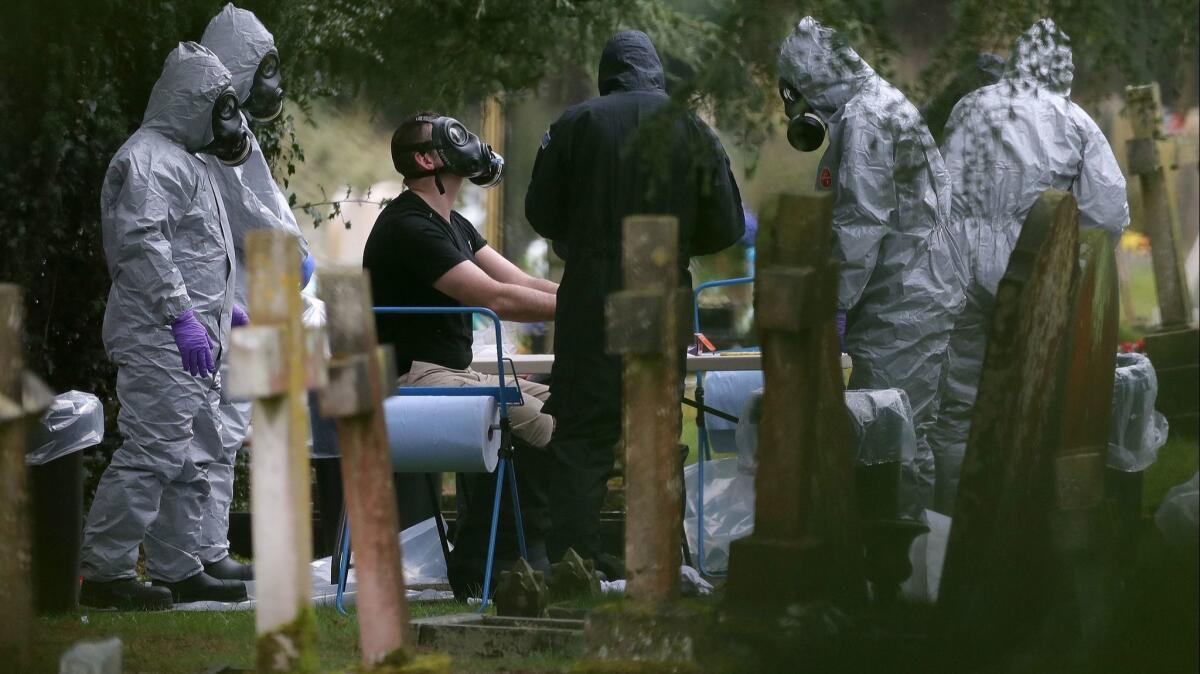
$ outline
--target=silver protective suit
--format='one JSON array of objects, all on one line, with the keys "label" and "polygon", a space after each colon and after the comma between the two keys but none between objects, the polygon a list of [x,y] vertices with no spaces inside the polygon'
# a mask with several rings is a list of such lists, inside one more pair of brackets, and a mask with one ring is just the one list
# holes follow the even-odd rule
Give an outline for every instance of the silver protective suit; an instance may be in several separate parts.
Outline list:
[{"label": "silver protective suit", "polygon": [[902,487],[915,515],[933,502],[934,461],[925,436],[933,424],[938,386],[953,315],[961,306],[965,267],[949,231],[950,183],[942,158],[917,109],[898,90],[878,75],[835,31],[806,16],[783,43],[779,59],[780,78],[801,94],[828,126],[828,146],[819,163],[816,190],[833,194],[834,255],[841,265],[837,307],[848,314],[845,348],[854,360],[849,389],[902,389],[910,400],[917,437],[916,453],[902,472]]},{"label": "silver protective suit", "polygon": [[207,459],[199,449],[220,442],[220,376],[197,377],[184,372],[170,325],[190,307],[214,346],[214,361],[220,362],[230,327],[235,266],[231,233],[207,165],[193,153],[212,141],[212,109],[219,94],[230,86],[231,76],[214,54],[196,43],[185,42],[171,52],[153,88],[141,126],[113,156],[106,173],[100,202],[104,253],[112,282],[103,323],[103,340],[109,357],[117,367],[118,425],[123,441],[99,483],[85,526],[82,556],[82,576],[97,581],[134,578],[139,545],[145,544],[147,571],[152,578],[178,582],[202,570],[195,554],[200,534],[202,502],[208,497]]},{"label": "silver protective suit", "polygon": [[963,98],[951,113],[943,151],[953,182],[952,218],[965,243],[970,275],[966,290],[966,304],[953,327],[947,371],[941,387],[938,422],[930,437],[938,466],[937,511],[952,513],[998,284],[1004,274],[1026,216],[1040,195],[1047,189],[1069,190],[1077,200],[1083,227],[1101,227],[1117,237],[1129,221],[1124,178],[1110,146],[1093,120],[1069,98],[1074,69],[1068,38],[1048,19],[1041,19],[1016,41],[1001,82],[981,88]]},{"label": "silver protective suit", "polygon": [[[297,236],[299,248],[298,264],[309,251],[286,198],[276,183],[255,136],[250,134],[251,154],[244,164],[232,168],[211,157],[206,158],[227,211],[239,272],[236,278],[235,299],[241,306],[246,307],[245,234],[255,229],[278,229]],[[251,404],[247,402],[225,402],[221,406],[225,430],[218,445],[210,448],[213,458],[208,472],[212,497],[205,504],[199,557],[206,564],[218,561],[228,554],[229,509],[233,496],[234,468],[237,454],[249,431]],[[200,42],[213,52],[229,70],[239,103],[245,103],[249,96],[256,71],[264,56],[276,49],[273,36],[252,12],[228,4],[209,23]],[[253,321],[253,308],[249,306],[248,311]]]}]

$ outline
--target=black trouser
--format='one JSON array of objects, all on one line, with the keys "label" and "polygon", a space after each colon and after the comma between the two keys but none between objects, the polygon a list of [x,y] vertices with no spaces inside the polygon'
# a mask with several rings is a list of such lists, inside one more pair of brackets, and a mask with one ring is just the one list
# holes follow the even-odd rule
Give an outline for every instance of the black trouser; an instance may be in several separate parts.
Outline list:
[{"label": "black trouser", "polygon": [[620,438],[619,422],[586,434],[573,433],[563,438],[557,430],[548,447],[551,454],[550,478],[549,482],[551,530],[547,540],[549,558],[553,561],[559,560],[568,548],[572,548],[584,559],[597,559],[601,552],[601,511],[607,492],[607,483],[614,470],[614,449]]},{"label": "black trouser", "polygon": [[[497,475],[493,473],[458,473],[457,478],[457,516],[452,564],[465,573],[478,574],[481,583],[489,538]],[[548,452],[544,449],[537,449],[515,438],[515,468],[525,536],[532,563],[536,566],[544,563],[546,537],[550,522],[547,508]],[[501,508],[497,530],[496,559],[504,561],[514,560],[520,557],[509,482],[506,474],[501,501]]]}]

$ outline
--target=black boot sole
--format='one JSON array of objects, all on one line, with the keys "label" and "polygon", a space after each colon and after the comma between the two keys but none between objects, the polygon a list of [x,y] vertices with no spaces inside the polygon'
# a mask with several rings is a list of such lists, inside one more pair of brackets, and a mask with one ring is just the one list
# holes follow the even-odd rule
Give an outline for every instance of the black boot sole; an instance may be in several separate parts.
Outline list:
[{"label": "black boot sole", "polygon": [[90,592],[83,588],[80,594],[79,602],[81,606],[93,609],[106,610],[151,611],[162,611],[171,609],[173,605],[172,595],[159,593],[139,599],[126,595],[114,595],[102,592]]},{"label": "black boot sole", "polygon": [[204,601],[227,602],[239,602],[248,600],[248,594],[243,583],[239,592],[235,590],[214,589],[197,591],[193,590],[179,590],[166,583],[155,583],[155,587],[163,587],[169,590],[175,603],[187,603]]}]

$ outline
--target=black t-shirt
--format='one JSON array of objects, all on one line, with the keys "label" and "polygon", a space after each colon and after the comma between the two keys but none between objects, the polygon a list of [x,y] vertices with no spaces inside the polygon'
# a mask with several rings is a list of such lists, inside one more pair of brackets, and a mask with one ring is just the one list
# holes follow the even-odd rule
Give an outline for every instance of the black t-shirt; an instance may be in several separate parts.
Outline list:
[{"label": "black t-shirt", "polygon": [[[487,243],[468,220],[453,210],[449,224],[419,196],[411,191],[405,191],[387,205],[377,219],[364,248],[363,266],[369,272],[374,306],[463,306],[459,302],[435,289],[432,285],[450,269],[464,261],[475,262],[475,253]],[[467,369],[472,359],[472,317],[468,314],[442,315],[376,315],[376,325],[380,344],[393,344],[399,374],[408,372],[414,359],[456,369]]]}]

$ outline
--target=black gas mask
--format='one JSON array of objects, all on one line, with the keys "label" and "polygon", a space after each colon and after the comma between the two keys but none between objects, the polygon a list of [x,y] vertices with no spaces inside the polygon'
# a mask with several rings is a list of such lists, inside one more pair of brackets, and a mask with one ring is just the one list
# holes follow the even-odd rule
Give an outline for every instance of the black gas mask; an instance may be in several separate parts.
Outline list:
[{"label": "black gas mask", "polygon": [[273,120],[281,114],[283,107],[284,91],[282,87],[282,79],[278,53],[273,50],[266,54],[260,62],[253,79],[248,97],[243,107],[247,115],[256,122],[265,122]]},{"label": "black gas mask", "polygon": [[223,163],[230,166],[239,166],[247,160],[251,152],[251,144],[248,130],[245,125],[234,89],[230,86],[218,96],[212,111],[212,122],[213,140],[199,151],[215,156]]},{"label": "black gas mask", "polygon": [[460,122],[450,117],[418,116],[417,121],[431,123],[431,140],[395,148],[401,151],[434,152],[443,163],[440,168],[407,177],[418,178],[433,175],[440,194],[446,192],[439,176],[443,172],[469,179],[473,184],[486,188],[499,184],[503,178],[504,159]]},{"label": "black gas mask", "polygon": [[787,137],[790,144],[796,149],[803,152],[811,152],[817,150],[825,139],[826,129],[824,122],[816,115],[814,110],[800,94],[787,83],[781,80],[779,84],[779,93],[784,104],[785,114],[788,119]]}]

